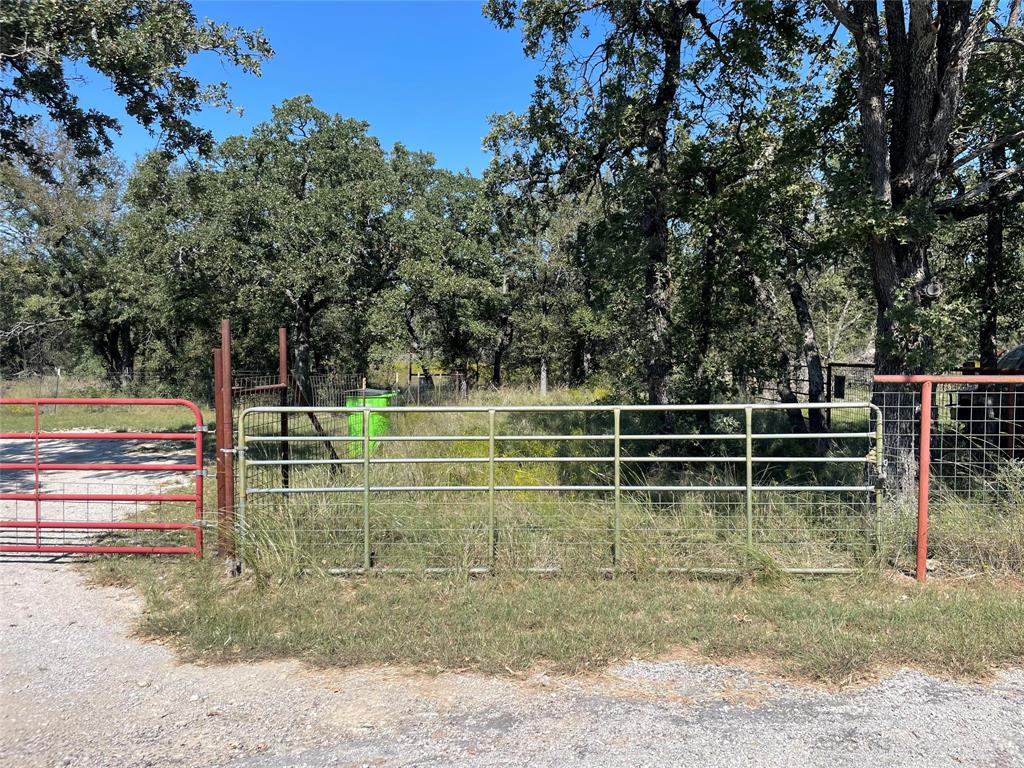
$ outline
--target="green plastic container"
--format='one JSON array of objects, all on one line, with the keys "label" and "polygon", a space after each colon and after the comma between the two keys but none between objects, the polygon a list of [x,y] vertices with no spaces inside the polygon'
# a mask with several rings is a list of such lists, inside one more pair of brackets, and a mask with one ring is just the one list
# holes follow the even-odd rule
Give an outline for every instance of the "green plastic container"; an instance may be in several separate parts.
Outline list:
[{"label": "green plastic container", "polygon": [[[374,407],[387,407],[396,393],[385,390],[371,389],[365,389],[346,393],[345,406],[351,408]],[[378,436],[387,435],[389,426],[389,419],[386,413],[371,413],[369,417],[369,449],[371,453],[376,449],[378,443],[371,438]],[[349,413],[348,418],[348,432],[350,437],[363,438],[363,413]],[[362,457],[362,440],[349,442],[349,457]]]}]

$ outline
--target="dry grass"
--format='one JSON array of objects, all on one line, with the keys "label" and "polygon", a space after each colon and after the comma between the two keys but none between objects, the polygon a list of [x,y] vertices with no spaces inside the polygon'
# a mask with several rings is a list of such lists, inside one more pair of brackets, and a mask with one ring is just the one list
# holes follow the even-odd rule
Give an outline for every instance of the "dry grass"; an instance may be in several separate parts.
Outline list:
[{"label": "dry grass", "polygon": [[616,660],[655,657],[682,649],[716,661],[754,660],[773,673],[836,685],[855,682],[891,666],[913,666],[941,675],[979,678],[997,668],[1024,663],[1024,588],[1014,580],[936,581],[922,588],[908,580],[866,576],[855,579],[800,579],[695,581],[653,576],[642,579],[513,577],[459,578],[298,578],[269,583],[250,577],[229,579],[215,562],[104,560],[89,571],[96,582],[136,586],[146,601],[138,632],[173,641],[186,658],[216,663],[292,656],[313,664],[346,667],[379,663],[409,665],[424,669],[470,669],[499,674],[516,673],[540,665],[560,674],[599,669]]}]

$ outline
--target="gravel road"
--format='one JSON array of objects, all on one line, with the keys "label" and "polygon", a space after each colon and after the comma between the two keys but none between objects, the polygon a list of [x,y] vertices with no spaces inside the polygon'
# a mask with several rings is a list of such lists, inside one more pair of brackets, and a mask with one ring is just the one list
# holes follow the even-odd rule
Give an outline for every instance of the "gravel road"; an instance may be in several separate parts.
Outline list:
[{"label": "gravel road", "polygon": [[252,768],[363,766],[809,766],[1024,767],[1024,670],[1005,672],[983,686],[944,681],[904,669],[871,686],[836,693],[784,683],[742,669],[683,661],[623,663],[596,677],[565,679],[536,674],[520,681],[452,673],[425,675],[389,668],[338,671],[306,669],[296,661],[204,667],[179,663],[167,647],[131,637],[131,626],[141,607],[133,592],[84,586],[81,574],[68,565],[10,563],[0,566],[0,765],[24,768],[59,766],[228,766]]}]

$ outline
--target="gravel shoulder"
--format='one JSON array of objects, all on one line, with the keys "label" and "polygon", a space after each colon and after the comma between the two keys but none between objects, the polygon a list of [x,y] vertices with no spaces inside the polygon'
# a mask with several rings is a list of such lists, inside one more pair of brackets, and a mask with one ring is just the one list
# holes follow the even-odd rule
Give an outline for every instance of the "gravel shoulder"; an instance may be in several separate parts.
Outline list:
[{"label": "gravel shoulder", "polygon": [[86,587],[80,572],[66,565],[8,563],[0,566],[0,764],[15,766],[231,766],[255,768],[367,765],[408,766],[442,765],[763,766],[1024,766],[1024,670],[1005,671],[983,685],[941,680],[903,669],[870,686],[836,692],[799,686],[739,668],[682,661],[621,663],[599,676],[561,680],[539,673],[522,680],[453,673],[429,675],[395,669],[315,670],[293,661],[204,667],[178,662],[169,648],[131,636],[131,627],[141,608],[136,595],[123,589]]}]

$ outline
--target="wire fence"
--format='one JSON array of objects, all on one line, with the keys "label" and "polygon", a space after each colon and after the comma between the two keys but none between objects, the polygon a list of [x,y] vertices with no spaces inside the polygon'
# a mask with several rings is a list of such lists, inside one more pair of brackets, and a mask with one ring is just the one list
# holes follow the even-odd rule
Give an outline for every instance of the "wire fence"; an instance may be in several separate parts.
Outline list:
[{"label": "wire fence", "polygon": [[[248,565],[263,570],[320,569],[343,571],[518,570],[565,571],[583,569],[736,571],[753,565],[794,571],[851,572],[873,562],[880,547],[877,484],[880,438],[870,404],[821,404],[820,410],[842,410],[835,420],[846,427],[829,434],[789,430],[793,405],[641,406],[461,406],[370,408],[254,408],[242,413],[239,436],[240,468],[239,546]],[[286,436],[274,430],[284,412],[294,419]]]},{"label": "wire fence", "polygon": [[[312,379],[313,406],[295,398],[296,387],[278,388],[279,378],[241,372],[235,376],[235,427],[254,439],[247,448],[248,487],[235,486],[248,503],[250,556],[264,566],[336,569],[519,569],[562,570],[576,568],[735,570],[759,559],[785,569],[849,570],[874,559],[904,571],[945,573],[1024,573],[1024,376],[1012,384],[992,384],[977,376],[947,376],[935,384],[928,413],[928,466],[922,462],[921,382],[876,383],[871,364],[837,362],[827,366],[828,405],[752,404],[755,422],[771,421],[775,435],[787,434],[801,446],[800,461],[784,461],[779,442],[765,450],[754,436],[753,478],[800,478],[787,488],[749,488],[720,426],[736,416],[735,406],[681,406],[664,422],[648,414],[632,430],[647,437],[620,442],[619,462],[599,450],[610,426],[587,407],[576,409],[587,417],[566,435],[542,413],[524,409],[467,407],[470,385],[463,374],[414,375],[390,392],[391,412],[371,407],[367,424],[383,418],[386,434],[368,441],[367,475],[363,477],[362,409],[345,409],[367,385],[363,374],[319,374]],[[879,427],[884,436],[877,472],[864,452],[851,451],[849,435],[872,436]],[[821,492],[815,486],[839,482],[872,486],[877,497],[870,515],[861,510],[866,492]],[[489,427],[480,414],[495,411],[495,454],[486,454]],[[519,442],[501,439],[525,419],[533,431]],[[921,487],[931,517],[920,527]],[[369,482],[371,514],[366,518],[363,482]],[[615,476],[638,487],[614,490]],[[621,405],[622,419],[643,412]],[[545,488],[512,488],[527,483]]]},{"label": "wire fence", "polygon": [[[893,552],[905,567],[911,568],[922,531],[918,523],[919,514],[927,515],[922,566],[938,574],[972,572],[1024,572],[1024,377],[1014,377],[1019,383],[975,383],[980,377],[948,375],[928,384],[929,392],[922,397],[922,383],[876,384],[876,398],[884,417],[889,539],[906,544]],[[922,424],[926,437],[922,442]]]},{"label": "wire fence", "polygon": [[464,373],[441,373],[428,376],[413,373],[406,384],[398,386],[396,398],[392,401],[394,405],[425,405],[434,406],[464,403],[469,399],[470,385],[468,378]]}]

